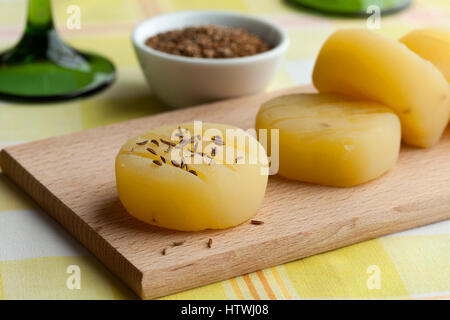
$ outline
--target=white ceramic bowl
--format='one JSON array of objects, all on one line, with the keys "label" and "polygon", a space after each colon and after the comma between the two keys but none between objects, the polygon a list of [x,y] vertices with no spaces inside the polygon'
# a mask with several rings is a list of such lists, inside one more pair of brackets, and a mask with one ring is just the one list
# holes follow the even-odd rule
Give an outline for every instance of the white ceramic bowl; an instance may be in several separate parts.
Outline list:
[{"label": "white ceramic bowl", "polygon": [[[281,63],[289,44],[288,36],[280,27],[263,19],[254,16],[222,11],[184,11],[154,17],[144,21],[136,26],[132,34],[132,39],[138,59],[153,92],[167,105],[178,108],[221,99],[235,97],[255,93],[264,89],[274,75]],[[186,57],[168,54],[148,47],[145,43],[148,38],[159,33],[175,29],[181,29],[189,26],[210,24],[233,27],[241,27],[259,36],[274,48],[266,52],[246,57],[222,59],[210,59]]]}]

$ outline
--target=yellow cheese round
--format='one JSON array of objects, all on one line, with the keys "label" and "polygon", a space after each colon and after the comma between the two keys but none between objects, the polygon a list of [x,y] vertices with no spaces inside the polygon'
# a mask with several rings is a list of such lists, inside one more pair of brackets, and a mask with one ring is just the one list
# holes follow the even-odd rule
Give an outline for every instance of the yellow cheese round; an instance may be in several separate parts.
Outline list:
[{"label": "yellow cheese round", "polygon": [[393,109],[400,118],[402,126],[402,140],[408,144],[420,147],[430,147],[438,142],[448,122],[450,114],[450,88],[444,76],[433,64],[419,56],[397,41],[364,29],[348,29],[338,31],[331,35],[322,48],[317,59],[313,75],[313,81],[317,89],[321,92],[328,92],[339,93],[352,96],[359,99],[376,101]]},{"label": "yellow cheese round", "polygon": [[421,29],[412,31],[400,39],[400,42],[404,43],[408,48],[427,60],[433,63],[441,72],[450,84],[450,28],[429,28],[427,29]]},{"label": "yellow cheese round", "polygon": [[194,128],[194,122],[161,127],[131,139],[124,144],[116,158],[116,180],[119,197],[126,210],[136,218],[150,224],[171,229],[187,231],[195,231],[207,229],[221,229],[238,225],[254,215],[264,196],[268,178],[267,173],[267,157],[264,149],[254,137],[243,130],[232,126],[209,123],[203,123]]},{"label": "yellow cheese round", "polygon": [[[399,119],[389,108],[373,102],[361,101],[333,94],[294,94],[275,98],[263,104],[258,113],[256,123],[257,131],[261,129],[279,129],[279,175],[291,179],[323,185],[344,187],[357,185],[376,178],[391,169],[397,161],[400,146],[401,132]],[[277,141],[270,141],[268,150],[278,150],[272,144]],[[270,154],[272,165],[275,165],[276,155]]]}]

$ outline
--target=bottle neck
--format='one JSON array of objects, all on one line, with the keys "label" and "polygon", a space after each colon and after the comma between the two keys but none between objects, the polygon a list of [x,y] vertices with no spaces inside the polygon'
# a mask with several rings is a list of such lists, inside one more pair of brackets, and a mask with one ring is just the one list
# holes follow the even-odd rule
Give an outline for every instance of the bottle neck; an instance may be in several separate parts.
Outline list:
[{"label": "bottle neck", "polygon": [[51,6],[50,0],[28,0],[27,28],[29,30],[44,32],[48,31],[53,28],[53,24]]}]

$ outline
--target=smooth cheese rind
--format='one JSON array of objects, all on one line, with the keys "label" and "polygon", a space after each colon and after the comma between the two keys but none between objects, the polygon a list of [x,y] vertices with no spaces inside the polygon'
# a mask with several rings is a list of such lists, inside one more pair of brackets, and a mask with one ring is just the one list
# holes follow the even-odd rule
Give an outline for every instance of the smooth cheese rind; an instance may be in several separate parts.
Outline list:
[{"label": "smooth cheese rind", "polygon": [[450,88],[445,78],[435,66],[410,50],[404,45],[396,41],[367,30],[351,29],[338,31],[329,37],[319,53],[313,74],[313,83],[320,92],[330,92],[346,94],[360,99],[377,101],[393,109],[399,117],[402,125],[402,140],[411,145],[421,147],[430,147],[438,142],[448,122],[450,113]]},{"label": "smooth cheese rind", "polygon": [[[330,186],[348,187],[364,183],[378,177],[388,171],[395,165],[399,153],[401,132],[399,119],[389,108],[373,102],[359,101],[338,95],[326,94],[299,94],[278,97],[263,104],[258,113],[256,123],[256,129],[279,129],[279,174],[289,179]],[[273,141],[270,141],[268,150],[275,150],[272,145]]]},{"label": "smooth cheese rind", "polygon": [[423,58],[433,63],[447,79],[448,83],[450,83],[450,28],[428,28],[426,29],[421,29],[412,31],[400,39],[400,42],[404,43],[408,48]]}]

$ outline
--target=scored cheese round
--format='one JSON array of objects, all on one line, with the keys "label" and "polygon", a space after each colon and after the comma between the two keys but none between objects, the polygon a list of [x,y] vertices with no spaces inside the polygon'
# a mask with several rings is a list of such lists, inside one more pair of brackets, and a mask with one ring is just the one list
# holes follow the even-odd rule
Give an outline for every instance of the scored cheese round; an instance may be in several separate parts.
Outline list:
[{"label": "scored cheese round", "polygon": [[[258,113],[256,123],[256,129],[279,130],[279,175],[291,179],[318,184],[343,187],[352,186],[366,182],[379,176],[393,167],[397,160],[399,152],[401,136],[401,131],[399,119],[389,108],[373,102],[353,100],[343,96],[331,94],[295,94],[275,98],[263,104]],[[277,150],[273,145],[274,141],[269,141],[268,150]],[[273,165],[276,158],[268,151]]]},{"label": "scored cheese round", "polygon": [[[268,162],[264,149],[254,137],[245,131],[232,126],[210,123],[202,123],[200,129],[194,129],[194,122],[160,127],[131,139],[124,144],[116,158],[116,180],[119,197],[126,210],[133,216],[140,220],[150,224],[171,229],[186,231],[197,231],[207,229],[222,229],[237,225],[247,220],[254,215],[264,196],[268,178],[266,173]],[[245,145],[239,144],[238,141],[246,141]],[[257,146],[257,154],[251,146]],[[233,135],[227,136],[230,131]]]}]

